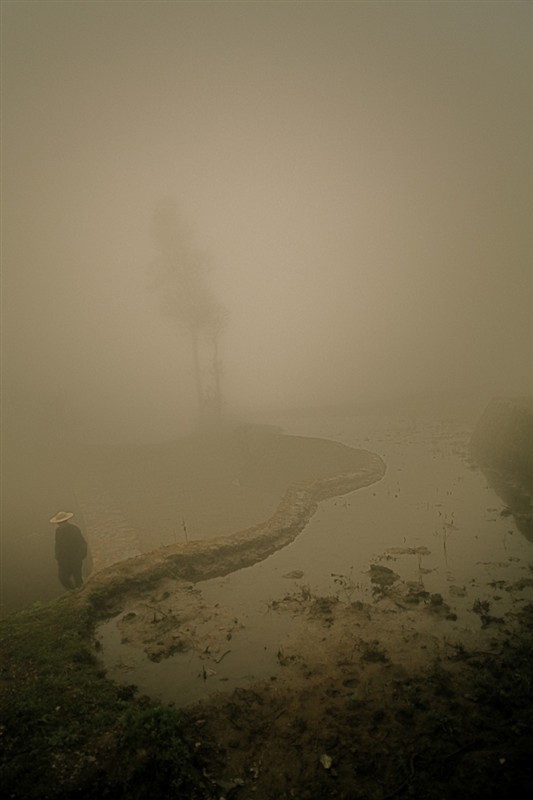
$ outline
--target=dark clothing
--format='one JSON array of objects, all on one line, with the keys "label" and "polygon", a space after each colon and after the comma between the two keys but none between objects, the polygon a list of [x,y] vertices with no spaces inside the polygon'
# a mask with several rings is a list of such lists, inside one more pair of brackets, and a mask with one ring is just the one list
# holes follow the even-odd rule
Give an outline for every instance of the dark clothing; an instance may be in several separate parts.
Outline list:
[{"label": "dark clothing", "polygon": [[82,574],[82,561],[75,562],[77,563],[66,564],[59,561],[58,564],[58,576],[59,580],[64,587],[69,590],[81,587],[83,583]]},{"label": "dark clothing", "polygon": [[65,588],[70,589],[76,588],[82,586],[82,563],[87,554],[87,544],[79,528],[75,525],[68,522],[59,524],[56,530],[55,543],[55,555],[58,562],[58,566],[59,570],[58,574],[60,582]]}]

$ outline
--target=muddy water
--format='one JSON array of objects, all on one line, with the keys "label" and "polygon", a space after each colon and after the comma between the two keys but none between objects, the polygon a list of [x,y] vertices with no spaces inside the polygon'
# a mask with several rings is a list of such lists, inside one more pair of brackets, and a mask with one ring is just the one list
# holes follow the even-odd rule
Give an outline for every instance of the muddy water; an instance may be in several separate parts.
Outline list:
[{"label": "muddy water", "polygon": [[[201,606],[211,611],[194,631],[199,642],[207,645],[154,662],[149,660],[138,645],[121,643],[120,618],[111,620],[98,631],[109,676],[119,682],[136,684],[141,692],[181,706],[215,693],[246,686],[261,678],[276,678],[285,649],[303,632],[301,618],[275,614],[272,603],[289,594],[337,596],[343,601],[375,601],[369,570],[372,563],[389,567],[405,581],[415,583],[431,593],[440,593],[458,617],[442,629],[442,635],[462,637],[480,629],[480,619],[472,608],[477,601],[490,603],[490,613],[498,618],[510,611],[513,600],[506,587],[530,574],[529,565],[533,559],[533,545],[523,537],[481,472],[469,462],[467,446],[471,431],[467,425],[426,420],[330,416],[302,420],[270,419],[288,434],[327,438],[379,453],[388,465],[386,475],[379,483],[322,503],[305,529],[292,544],[262,562],[225,577],[195,584]],[[531,602],[531,589],[522,591],[517,603]]]}]

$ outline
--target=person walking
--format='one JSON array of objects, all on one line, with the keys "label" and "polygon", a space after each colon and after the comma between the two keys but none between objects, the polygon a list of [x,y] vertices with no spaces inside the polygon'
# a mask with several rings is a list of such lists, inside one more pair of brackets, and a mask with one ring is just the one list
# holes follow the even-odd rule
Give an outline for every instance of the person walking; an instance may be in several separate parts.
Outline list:
[{"label": "person walking", "polygon": [[82,564],[87,555],[87,544],[79,527],[69,522],[74,515],[73,513],[60,511],[48,521],[57,525],[55,536],[55,556],[58,563],[58,579],[65,588],[71,590],[81,587],[83,582],[82,575]]}]

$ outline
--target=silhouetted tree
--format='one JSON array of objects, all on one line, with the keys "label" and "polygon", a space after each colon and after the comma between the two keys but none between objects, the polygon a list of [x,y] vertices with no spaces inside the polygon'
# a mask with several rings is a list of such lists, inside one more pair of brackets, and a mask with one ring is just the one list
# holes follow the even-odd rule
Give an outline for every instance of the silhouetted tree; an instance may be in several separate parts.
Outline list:
[{"label": "silhouetted tree", "polygon": [[[165,200],[158,205],[153,220],[153,236],[158,253],[154,285],[160,294],[160,304],[162,312],[173,319],[190,337],[196,395],[200,417],[204,417],[209,399],[218,417],[222,408],[221,379],[221,366],[219,356],[219,340],[226,323],[226,311],[216,300],[207,280],[208,260],[195,244],[191,229],[178,214],[175,201]],[[209,345],[211,350],[214,387],[214,397],[210,395],[204,384],[201,362],[201,343]]]},{"label": "silhouetted tree", "polygon": [[219,343],[220,337],[226,327],[227,319],[227,312],[221,305],[214,305],[211,316],[206,328],[206,335],[211,349],[212,363],[213,389],[213,409],[214,413],[217,418],[221,417],[223,401],[221,388],[222,376],[222,366],[219,354]]}]

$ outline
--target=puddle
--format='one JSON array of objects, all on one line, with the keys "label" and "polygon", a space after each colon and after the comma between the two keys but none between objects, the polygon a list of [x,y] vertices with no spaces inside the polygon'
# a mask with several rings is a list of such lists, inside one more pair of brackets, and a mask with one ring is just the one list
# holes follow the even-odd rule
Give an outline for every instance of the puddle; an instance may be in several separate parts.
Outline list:
[{"label": "puddle", "polygon": [[[376,576],[394,574],[412,593],[449,607],[452,616],[429,626],[435,636],[463,639],[500,620],[517,606],[533,600],[532,545],[520,532],[481,472],[470,465],[466,452],[471,430],[461,425],[359,417],[320,418],[301,421],[271,420],[289,434],[327,438],[378,453],[387,463],[387,473],[379,483],[322,503],[308,525],[293,543],[260,563],[227,576],[183,587],[177,595],[154,597],[154,607],[125,608],[121,614],[100,627],[98,634],[108,675],[117,682],[136,685],[140,692],[181,706],[264,679],[276,681],[286,654],[306,637],[309,623],[305,614],[298,614],[298,600],[333,596],[342,602],[381,605]],[[128,641],[128,613],[143,619],[145,641]],[[294,613],[280,610],[279,601],[291,595]],[[158,645],[163,653],[174,651],[169,657],[158,657]],[[150,633],[151,621],[157,630],[154,638]],[[144,652],[147,641],[150,658]]]},{"label": "puddle", "polygon": [[[154,660],[147,656],[139,646],[124,640],[124,634],[118,626],[124,614],[100,627],[98,636],[104,655],[109,677],[122,684],[135,684],[141,692],[165,702],[183,706],[221,691],[228,692],[238,687],[251,685],[260,679],[274,679],[281,665],[282,649],[299,630],[299,620],[277,616],[267,608],[252,607],[245,612],[240,607],[233,609],[238,616],[231,617],[226,610],[217,615],[217,608],[212,606],[213,617],[194,625],[194,640],[191,650]],[[207,585],[202,585],[202,595],[206,600],[210,593]]]}]

